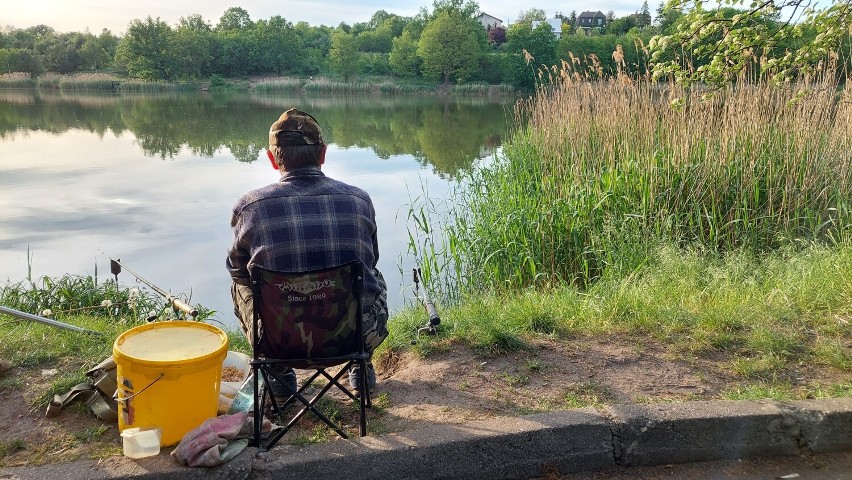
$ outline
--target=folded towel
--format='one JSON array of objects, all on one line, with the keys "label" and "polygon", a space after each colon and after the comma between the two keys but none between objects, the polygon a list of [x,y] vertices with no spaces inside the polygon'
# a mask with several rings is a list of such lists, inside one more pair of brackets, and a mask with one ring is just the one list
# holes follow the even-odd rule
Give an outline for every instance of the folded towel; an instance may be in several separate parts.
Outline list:
[{"label": "folded towel", "polygon": [[[222,464],[234,458],[247,447],[252,434],[253,424],[253,417],[246,412],[239,412],[231,415],[223,415],[206,420],[202,424],[186,434],[177,447],[171,454],[179,463],[192,467],[210,467]],[[265,418],[262,427],[262,431],[267,432],[271,429],[272,423]]]}]

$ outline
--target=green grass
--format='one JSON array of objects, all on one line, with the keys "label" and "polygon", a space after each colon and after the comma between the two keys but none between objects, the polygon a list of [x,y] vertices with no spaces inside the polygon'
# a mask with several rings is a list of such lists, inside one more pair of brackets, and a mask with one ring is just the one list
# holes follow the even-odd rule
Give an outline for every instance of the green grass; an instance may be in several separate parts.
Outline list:
[{"label": "green grass", "polygon": [[[665,347],[670,355],[677,358],[713,358],[720,370],[744,381],[783,381],[801,364],[816,365],[842,376],[852,374],[852,332],[848,323],[852,316],[852,242],[848,241],[833,247],[816,245],[759,254],[733,253],[722,256],[694,249],[658,246],[644,267],[623,278],[611,273],[584,289],[568,285],[546,289],[472,295],[453,305],[439,305],[442,321],[439,337],[421,336],[415,348],[427,357],[439,344],[460,343],[487,355],[525,350],[531,338],[543,335],[556,340],[613,335],[641,340],[652,339]],[[421,307],[401,312],[390,325],[391,333],[381,352],[405,348],[415,337],[416,328],[425,322]]]},{"label": "green grass", "polygon": [[[85,371],[112,354],[112,343],[120,334],[133,327],[144,323],[152,313],[164,318],[176,318],[170,307],[165,308],[165,300],[152,292],[135,287],[129,288],[116,283],[113,279],[99,280],[97,276],[82,276],[66,275],[58,278],[45,277],[34,278],[0,287],[0,304],[9,308],[45,317],[70,325],[101,333],[101,335],[79,332],[0,314],[0,357],[8,359],[18,367],[28,369],[57,369],[57,374],[53,377],[50,387],[38,395],[33,408],[44,408],[55,394],[65,392],[85,379]],[[242,332],[227,331],[234,350],[251,351]],[[5,377],[0,380],[1,386],[21,387],[14,377]],[[196,306],[200,311],[199,319],[204,319],[211,310]]]},{"label": "green grass", "polygon": [[612,395],[607,388],[593,381],[590,381],[572,386],[568,388],[563,397],[564,408],[569,408],[598,407],[610,402],[612,399]]},{"label": "green grass", "polygon": [[14,439],[8,440],[0,441],[0,459],[17,451],[26,449],[27,446],[25,441],[20,439]]}]

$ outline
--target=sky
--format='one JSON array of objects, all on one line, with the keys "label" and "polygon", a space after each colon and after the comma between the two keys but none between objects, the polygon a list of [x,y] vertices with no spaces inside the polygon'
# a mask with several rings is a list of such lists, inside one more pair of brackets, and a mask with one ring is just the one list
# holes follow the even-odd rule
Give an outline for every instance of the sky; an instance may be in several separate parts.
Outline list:
[{"label": "sky", "polygon": [[[87,29],[96,35],[106,28],[119,36],[125,33],[128,23],[135,19],[144,19],[148,16],[157,17],[173,26],[182,18],[197,13],[214,26],[227,8],[238,6],[246,9],[252,20],[267,19],[277,14],[294,23],[305,21],[314,26],[336,26],[342,22],[349,24],[368,21],[376,11],[381,10],[402,16],[414,16],[422,6],[432,10],[432,0],[376,0],[366,1],[334,0],[278,1],[268,0],[149,0],[142,1],[108,0],[4,0],[0,16],[0,27],[9,26],[20,29],[42,24],[48,25],[58,32],[81,32]],[[509,0],[483,1],[478,2],[481,11],[503,20],[504,25],[513,22],[522,10],[533,8],[543,9],[550,19],[558,12],[569,14],[573,9],[579,13],[586,10],[607,12],[612,9],[617,17],[630,14],[641,8],[642,0],[585,0],[581,2],[569,3],[553,0],[541,0],[527,4]],[[652,14],[659,1],[651,0],[649,4]]]}]

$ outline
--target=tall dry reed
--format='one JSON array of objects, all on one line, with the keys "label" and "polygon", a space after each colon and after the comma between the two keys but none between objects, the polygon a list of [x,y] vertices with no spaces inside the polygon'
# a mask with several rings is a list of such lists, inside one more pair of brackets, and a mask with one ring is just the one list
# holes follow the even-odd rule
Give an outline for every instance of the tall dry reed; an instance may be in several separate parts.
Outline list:
[{"label": "tall dry reed", "polygon": [[516,124],[522,125],[492,164],[477,170],[463,180],[450,203],[455,206],[441,246],[435,249],[442,258],[431,258],[434,269],[454,278],[454,291],[484,288],[513,288],[565,282],[588,284],[608,271],[629,272],[647,261],[651,245],[672,243],[718,253],[742,248],[765,251],[803,241],[834,241],[850,232],[852,187],[852,93],[838,89],[830,73],[778,88],[766,82],[742,82],[714,91],[649,81],[647,75],[631,76],[621,69],[608,79],[595,66],[594,57],[580,69],[574,60],[546,73],[536,95],[515,107]]}]

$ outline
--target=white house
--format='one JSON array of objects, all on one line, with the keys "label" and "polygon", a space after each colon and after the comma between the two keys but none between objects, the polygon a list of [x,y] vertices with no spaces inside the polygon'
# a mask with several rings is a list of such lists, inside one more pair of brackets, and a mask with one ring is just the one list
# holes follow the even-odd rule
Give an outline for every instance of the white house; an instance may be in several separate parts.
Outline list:
[{"label": "white house", "polygon": [[502,27],[502,20],[492,16],[486,13],[482,12],[476,18],[483,26],[487,31],[491,28]]},{"label": "white house", "polygon": [[552,31],[557,39],[561,38],[562,28],[562,20],[559,18],[553,18],[543,21],[539,21],[535,20],[531,22],[531,27],[533,30],[543,23],[546,23],[550,25]]}]

